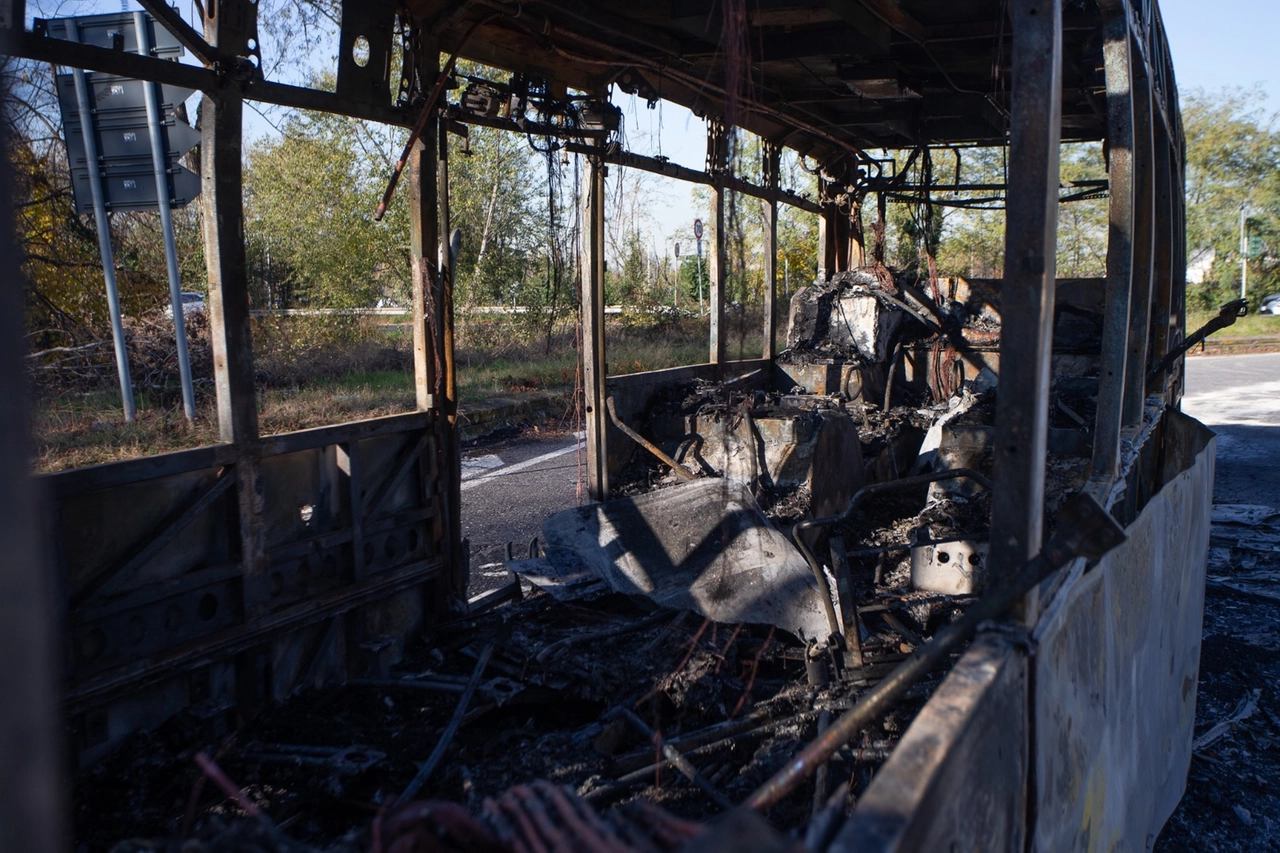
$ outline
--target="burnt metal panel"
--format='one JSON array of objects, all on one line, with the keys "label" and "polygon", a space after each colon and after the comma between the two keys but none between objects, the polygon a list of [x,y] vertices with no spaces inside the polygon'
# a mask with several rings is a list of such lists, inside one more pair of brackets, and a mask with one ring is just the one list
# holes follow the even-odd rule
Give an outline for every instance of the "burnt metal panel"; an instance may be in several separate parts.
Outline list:
[{"label": "burnt metal panel", "polygon": [[1215,442],[1209,429],[1171,409],[1165,413],[1165,467],[1155,475],[1170,478],[1126,529],[1127,541],[1085,573],[1075,575],[1046,608],[1045,618],[1037,628],[1034,688],[1037,821],[1033,845],[1036,850],[1103,849],[1147,850],[1181,797],[1190,760],[1195,710],[1205,573],[1214,473]]},{"label": "burnt metal panel", "polygon": [[[247,683],[266,698],[283,698],[300,682],[315,684],[357,674],[363,662],[345,651],[362,642],[387,639],[399,648],[435,607],[433,594],[423,595],[423,585],[441,574],[447,529],[438,526],[437,451],[442,441],[442,419],[428,412],[271,437],[252,462],[262,492],[257,496],[262,537],[262,595],[257,608],[246,606],[243,520],[238,497],[246,456],[222,465],[209,453],[174,454],[192,466],[143,467],[160,473],[147,479],[99,471],[87,488],[51,489],[57,497],[54,536],[65,590],[67,701],[77,734],[74,749],[88,759],[134,728],[152,726],[184,708],[223,717],[244,700]],[[75,481],[80,471],[47,476],[46,482]],[[376,508],[352,497],[382,495]],[[359,457],[360,466],[347,465],[348,453]]]}]

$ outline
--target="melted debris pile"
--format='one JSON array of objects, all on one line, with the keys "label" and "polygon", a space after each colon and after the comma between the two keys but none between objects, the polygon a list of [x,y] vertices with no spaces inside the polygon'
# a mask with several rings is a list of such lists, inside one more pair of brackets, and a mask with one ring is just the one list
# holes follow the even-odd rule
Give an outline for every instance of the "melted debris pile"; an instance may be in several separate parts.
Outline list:
[{"label": "melted debris pile", "polygon": [[[305,694],[251,717],[186,713],[155,731],[134,736],[108,758],[77,775],[74,820],[81,849],[109,849],[122,838],[162,839],[126,842],[116,849],[196,851],[278,849],[343,851],[372,849],[378,815],[385,821],[434,751],[440,754],[413,799],[457,803],[461,814],[476,816],[507,847],[462,846],[457,849],[518,849],[501,825],[503,794],[521,798],[542,790],[543,808],[562,827],[570,812],[590,821],[578,806],[568,809],[551,787],[588,802],[635,850],[674,849],[619,828],[617,809],[660,827],[669,841],[681,840],[683,821],[708,819],[743,800],[814,737],[822,712],[838,714],[903,657],[906,639],[887,623],[868,632],[868,664],[857,686],[808,682],[805,645],[782,631],[760,626],[716,624],[688,613],[643,609],[639,601],[613,594],[565,604],[531,589],[527,598],[443,627],[410,649],[403,664],[390,672]],[[939,670],[833,760],[830,778],[850,782],[845,804],[850,807],[944,673]],[[807,823],[813,800],[812,783],[772,810],[769,821],[783,828]],[[660,749],[665,743],[696,768],[696,783],[682,776]],[[223,773],[228,789],[196,764],[201,753]],[[507,829],[522,832],[527,828],[508,810]],[[930,627],[913,621],[912,635]],[[388,846],[380,849],[451,849]]]}]

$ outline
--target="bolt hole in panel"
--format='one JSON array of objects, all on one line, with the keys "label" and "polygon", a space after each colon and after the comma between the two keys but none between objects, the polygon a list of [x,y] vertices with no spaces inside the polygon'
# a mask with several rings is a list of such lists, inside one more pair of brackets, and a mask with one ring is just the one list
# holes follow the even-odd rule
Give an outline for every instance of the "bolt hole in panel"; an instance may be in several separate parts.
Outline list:
[{"label": "bolt hole in panel", "polygon": [[365,36],[361,35],[354,40],[352,48],[352,60],[358,67],[363,68],[368,65],[370,57],[370,45],[368,40]]}]

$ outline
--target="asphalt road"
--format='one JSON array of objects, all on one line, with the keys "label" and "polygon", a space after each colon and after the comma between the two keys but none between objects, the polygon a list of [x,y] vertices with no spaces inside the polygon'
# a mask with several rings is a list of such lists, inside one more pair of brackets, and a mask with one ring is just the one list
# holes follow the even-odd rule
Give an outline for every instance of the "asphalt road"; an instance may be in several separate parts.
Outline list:
[{"label": "asphalt road", "polygon": [[[542,522],[553,513],[579,504],[579,456],[586,463],[581,438],[561,433],[548,436],[523,437],[464,452],[462,462],[462,531],[471,541],[471,580],[469,595],[474,596],[500,585],[505,581],[505,572],[483,567],[505,559],[507,542],[511,542],[516,558],[527,556],[531,539],[540,535]],[[584,479],[582,501],[586,500]]]},{"label": "asphalt road", "polygon": [[[462,514],[463,534],[471,539],[472,596],[502,584],[504,572],[484,569],[484,565],[504,560],[508,541],[517,557],[526,556],[531,539],[540,535],[542,522],[553,513],[579,504],[579,460],[581,440],[564,433],[543,436],[526,436],[468,451],[463,455]],[[1216,502],[1251,503],[1280,507],[1280,353],[1251,355],[1200,357],[1187,359],[1187,386],[1182,409],[1218,432]]]},{"label": "asphalt road", "polygon": [[1280,353],[1188,358],[1186,364],[1186,389],[1182,405],[1183,411],[1195,417],[1218,433],[1215,486],[1215,502],[1258,504],[1280,508]]}]

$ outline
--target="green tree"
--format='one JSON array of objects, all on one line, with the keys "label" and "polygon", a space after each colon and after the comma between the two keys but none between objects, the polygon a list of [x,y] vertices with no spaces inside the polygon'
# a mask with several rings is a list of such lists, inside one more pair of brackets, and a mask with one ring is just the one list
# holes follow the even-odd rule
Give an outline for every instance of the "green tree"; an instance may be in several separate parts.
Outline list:
[{"label": "green tree", "polygon": [[1186,142],[1187,247],[1190,254],[1212,249],[1214,261],[1204,286],[1191,286],[1188,295],[1189,303],[1208,309],[1238,293],[1240,278],[1240,215],[1243,206],[1248,234],[1261,238],[1261,248],[1248,260],[1250,291],[1260,295],[1280,288],[1280,135],[1277,131],[1277,116],[1259,105],[1265,99],[1257,86],[1251,89],[1234,88],[1211,92],[1195,89],[1181,97]]},{"label": "green tree", "polygon": [[328,308],[366,308],[385,295],[403,301],[407,300],[409,273],[406,193],[398,193],[383,223],[374,222],[373,214],[390,170],[390,153],[400,141],[401,132],[338,116],[293,111],[285,117],[279,138],[261,140],[249,149],[245,180],[246,237],[250,255],[255,301],[264,307],[293,303]]}]

